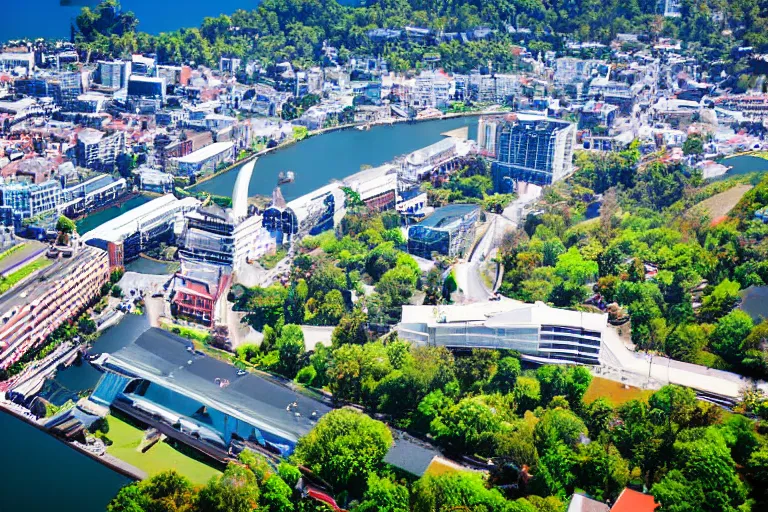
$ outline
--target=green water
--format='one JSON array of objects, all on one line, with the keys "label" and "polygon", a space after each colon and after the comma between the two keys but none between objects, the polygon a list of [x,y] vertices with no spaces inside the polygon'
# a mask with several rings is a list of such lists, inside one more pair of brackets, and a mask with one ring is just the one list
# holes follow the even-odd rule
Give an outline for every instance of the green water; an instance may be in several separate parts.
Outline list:
[{"label": "green water", "polygon": [[114,218],[130,210],[150,201],[152,198],[148,196],[140,195],[128,200],[116,206],[112,206],[93,214],[87,216],[77,221],[76,222],[78,233],[83,234]]}]

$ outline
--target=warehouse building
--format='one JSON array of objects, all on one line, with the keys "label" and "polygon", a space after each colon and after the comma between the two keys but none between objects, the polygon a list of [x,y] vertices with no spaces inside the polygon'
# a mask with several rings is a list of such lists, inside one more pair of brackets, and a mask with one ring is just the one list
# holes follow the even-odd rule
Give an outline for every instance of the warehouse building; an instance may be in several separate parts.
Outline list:
[{"label": "warehouse building", "polygon": [[195,209],[200,203],[196,198],[177,199],[171,194],[167,194],[135,208],[117,217],[82,235],[81,239],[88,245],[108,251],[110,267],[114,268],[123,267],[125,263],[138,257],[140,253],[164,240],[169,240],[179,233],[184,222],[183,215]]}]

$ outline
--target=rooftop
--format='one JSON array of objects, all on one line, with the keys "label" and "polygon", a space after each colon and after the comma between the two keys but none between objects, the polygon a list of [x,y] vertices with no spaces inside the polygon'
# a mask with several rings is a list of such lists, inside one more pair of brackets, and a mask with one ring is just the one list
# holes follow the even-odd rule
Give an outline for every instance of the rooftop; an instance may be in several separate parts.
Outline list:
[{"label": "rooftop", "polygon": [[189,163],[193,164],[202,162],[219,154],[229,150],[234,146],[232,142],[217,142],[208,145],[188,155],[175,159],[180,163]]},{"label": "rooftop", "polygon": [[426,323],[432,327],[440,324],[463,323],[476,323],[483,324],[489,327],[500,327],[512,325],[556,325],[600,331],[604,330],[607,320],[607,314],[589,313],[550,307],[542,302],[531,304],[513,300],[504,300],[496,302],[479,302],[465,305],[423,306],[402,306],[402,323]]},{"label": "rooftop", "polygon": [[472,204],[453,204],[436,209],[433,214],[417,225],[436,229],[448,229],[452,223],[460,221],[464,217],[478,210],[479,206]]},{"label": "rooftop", "polygon": [[653,496],[641,493],[628,488],[625,488],[620,495],[611,509],[611,512],[653,512],[659,505],[655,503]]},{"label": "rooftop", "polygon": [[132,209],[125,213],[82,235],[82,240],[100,239],[108,241],[120,241],[124,235],[130,234],[138,230],[138,223],[144,219],[158,216],[170,208],[174,208],[180,205],[188,205],[190,208],[200,203],[197,199],[193,198],[176,199],[172,194],[166,194],[149,202]]},{"label": "rooftop", "polygon": [[[157,328],[151,328],[131,344],[110,356],[107,365],[140,377],[189,397],[201,403],[253,425],[294,441],[311,430],[315,423],[310,416],[316,410],[318,418],[331,410],[323,403],[298,393],[267,378],[251,374],[239,376],[236,367],[210,357],[191,354],[187,349],[192,345],[186,340]],[[228,380],[231,384],[222,388],[215,379]],[[287,404],[297,403],[298,407],[286,411]]]}]

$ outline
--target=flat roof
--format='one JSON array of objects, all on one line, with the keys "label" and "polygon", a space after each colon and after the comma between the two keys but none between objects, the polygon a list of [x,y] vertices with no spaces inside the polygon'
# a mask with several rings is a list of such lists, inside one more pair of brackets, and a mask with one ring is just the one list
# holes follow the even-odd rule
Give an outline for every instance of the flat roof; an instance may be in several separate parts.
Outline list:
[{"label": "flat roof", "polygon": [[[324,403],[303,395],[265,377],[253,374],[238,376],[236,367],[208,356],[201,356],[188,352],[191,342],[158,328],[150,328],[131,344],[108,357],[107,365],[165,387],[254,426],[289,440],[296,441],[311,430],[319,418],[332,409]],[[229,385],[221,388],[216,379],[229,381]],[[296,402],[298,406],[287,411],[287,405]],[[311,419],[312,411],[317,413],[315,420]]]},{"label": "flat roof", "polygon": [[[166,209],[184,201],[197,204],[200,202],[193,198],[184,198],[183,200],[176,199],[173,194],[167,194],[130,210],[123,214],[113,219],[82,235],[82,240],[85,241],[97,238],[109,241],[114,241],[119,239],[128,225],[139,221],[144,217],[157,215],[159,211]],[[134,225],[129,227],[134,230]],[[191,199],[194,201],[186,201]]]},{"label": "flat roof", "polygon": [[208,145],[190,154],[176,159],[179,163],[199,163],[230,149],[234,146],[232,142],[217,142]]},{"label": "flat roof", "polygon": [[542,302],[526,303],[514,300],[480,302],[464,305],[422,306],[402,306],[402,324],[426,324],[430,326],[446,325],[460,323],[473,323],[482,324],[488,327],[497,327],[528,325],[534,326],[545,325],[552,325],[587,329],[602,332],[607,325],[607,314],[583,312],[551,307]]}]

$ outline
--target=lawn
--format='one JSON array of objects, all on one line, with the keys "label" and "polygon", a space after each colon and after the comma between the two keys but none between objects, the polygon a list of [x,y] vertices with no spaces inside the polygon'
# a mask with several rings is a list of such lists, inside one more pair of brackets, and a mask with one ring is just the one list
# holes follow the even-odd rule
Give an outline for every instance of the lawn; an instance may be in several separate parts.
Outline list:
[{"label": "lawn", "polygon": [[281,248],[273,254],[264,256],[258,260],[260,264],[264,269],[269,270],[273,269],[287,254],[286,250]]},{"label": "lawn", "polygon": [[178,451],[166,442],[158,442],[144,453],[136,450],[144,435],[143,431],[110,414],[107,418],[109,426],[109,432],[105,435],[114,443],[107,448],[108,453],[146,472],[150,477],[164,471],[174,469],[191,480],[195,484],[205,484],[213,477],[222,473],[217,469]]},{"label": "lawn", "polygon": [[0,261],[17,252],[24,248],[27,245],[24,243],[20,243],[18,244],[13,246],[6,250],[1,253],[0,254]]},{"label": "lawn", "polygon": [[40,258],[28,264],[13,272],[4,278],[0,278],[0,294],[5,293],[19,282],[33,273],[52,264],[52,261],[46,258]]},{"label": "lawn", "polygon": [[598,377],[593,377],[592,381],[583,399],[585,403],[590,403],[600,397],[606,397],[616,406],[620,405],[634,399],[647,399],[653,392],[634,387],[625,388],[624,384],[610,380]]},{"label": "lawn", "polygon": [[163,329],[178,335],[187,339],[205,343],[210,339],[211,334],[207,331],[186,326],[166,322],[161,325]]}]

